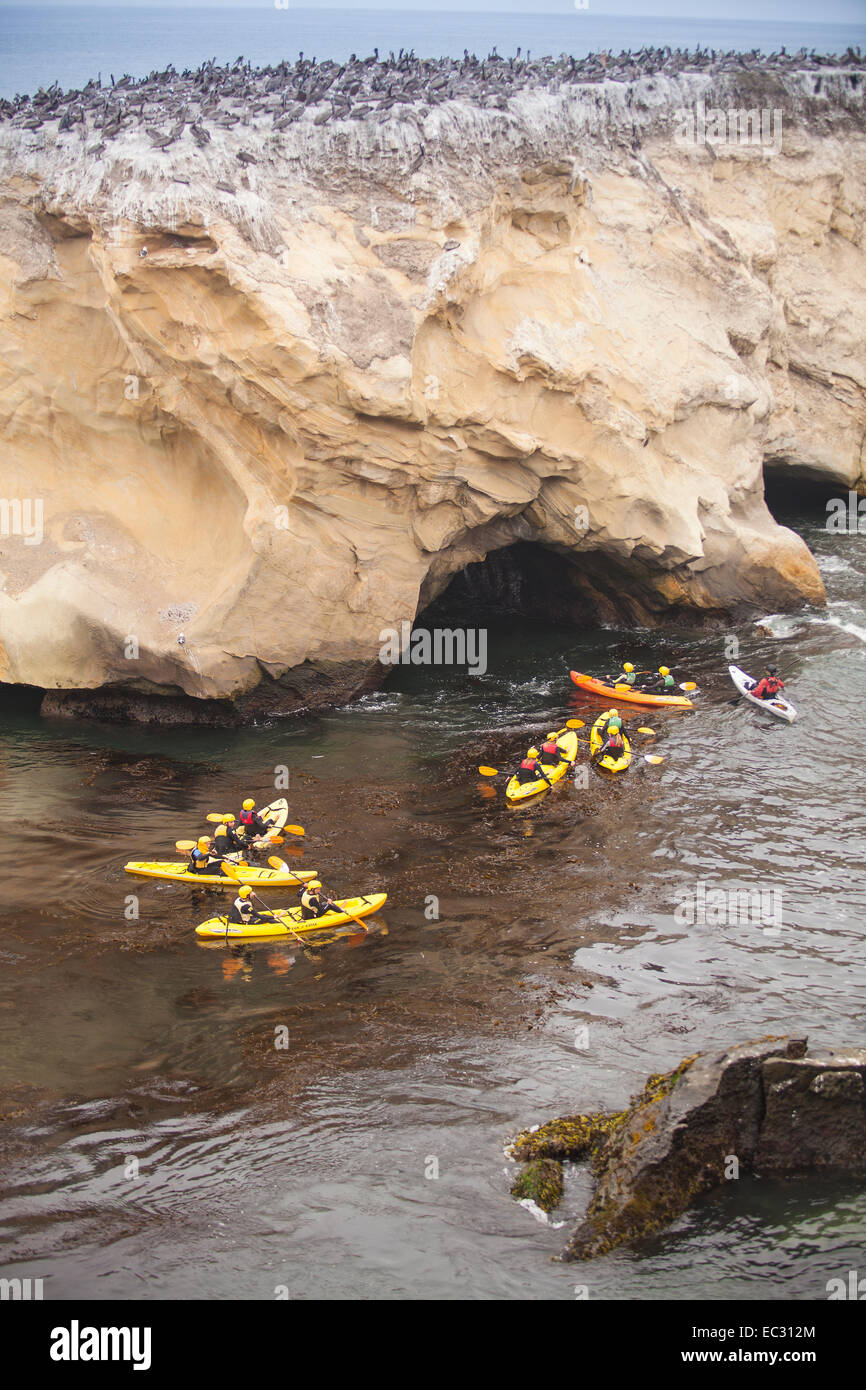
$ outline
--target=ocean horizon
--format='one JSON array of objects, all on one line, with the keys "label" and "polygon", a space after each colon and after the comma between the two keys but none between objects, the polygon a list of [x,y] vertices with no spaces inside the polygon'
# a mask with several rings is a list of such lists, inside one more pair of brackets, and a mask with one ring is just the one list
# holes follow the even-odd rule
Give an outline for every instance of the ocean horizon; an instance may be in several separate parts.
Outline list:
[{"label": "ocean horizon", "polygon": [[530,52],[536,57],[565,53],[580,58],[593,51],[639,49],[644,46],[772,52],[781,48],[841,54],[850,46],[866,48],[866,24],[728,20],[596,14],[579,8],[567,14],[476,11],[323,10],[265,7],[256,9],[197,5],[170,8],[103,4],[71,5],[0,6],[0,95],[9,98],[58,83],[64,90],[81,87],[100,76],[104,86],[126,74],[138,79],[172,64],[179,70],[215,58],[218,63],[234,62],[240,55],[257,67],[296,60],[301,51],[309,58],[345,60],[354,52],[362,56],[404,48],[421,57],[461,57],[465,49],[481,58],[495,49],[504,57]]}]

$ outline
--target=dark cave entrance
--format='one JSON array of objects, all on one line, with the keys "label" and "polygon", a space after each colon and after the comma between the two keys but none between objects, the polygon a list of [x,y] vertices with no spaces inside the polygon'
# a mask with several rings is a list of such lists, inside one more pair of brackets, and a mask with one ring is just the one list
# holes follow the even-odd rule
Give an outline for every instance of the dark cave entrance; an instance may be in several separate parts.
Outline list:
[{"label": "dark cave entrance", "polygon": [[848,501],[849,490],[847,486],[824,477],[820,478],[792,472],[787,466],[766,464],[764,468],[764,494],[767,507],[776,521],[780,524],[798,529],[796,523],[806,521],[824,521],[827,516],[832,499]]},{"label": "dark cave entrance", "polygon": [[474,624],[481,618],[504,620],[518,618],[560,626],[589,627],[646,620],[646,611],[639,598],[640,580],[627,574],[599,552],[589,552],[584,556],[564,553],[538,543],[522,541],[490,552],[483,560],[470,564],[453,575],[438,595],[425,605],[423,591],[415,626]]},{"label": "dark cave entrance", "polygon": [[20,717],[29,718],[39,714],[41,704],[46,692],[44,688],[27,685],[19,685],[7,683],[0,683],[0,717],[11,720]]}]

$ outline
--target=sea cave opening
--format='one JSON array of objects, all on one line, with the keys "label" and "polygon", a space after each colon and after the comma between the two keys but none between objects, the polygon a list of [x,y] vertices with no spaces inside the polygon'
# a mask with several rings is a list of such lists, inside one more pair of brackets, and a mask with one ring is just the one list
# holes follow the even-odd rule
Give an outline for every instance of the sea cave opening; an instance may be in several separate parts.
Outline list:
[{"label": "sea cave opening", "polygon": [[595,565],[537,543],[521,541],[489,552],[485,558],[458,570],[429,602],[425,602],[423,590],[415,626],[470,624],[482,618],[505,621],[516,618],[554,625],[594,627],[611,618],[617,590],[600,557],[594,555]]},{"label": "sea cave opening", "polygon": [[821,477],[791,471],[789,467],[766,464],[764,468],[764,494],[767,508],[778,523],[796,530],[800,529],[798,523],[819,521],[823,523],[832,509],[832,504],[843,501],[847,506],[849,489],[844,485],[825,476]]}]

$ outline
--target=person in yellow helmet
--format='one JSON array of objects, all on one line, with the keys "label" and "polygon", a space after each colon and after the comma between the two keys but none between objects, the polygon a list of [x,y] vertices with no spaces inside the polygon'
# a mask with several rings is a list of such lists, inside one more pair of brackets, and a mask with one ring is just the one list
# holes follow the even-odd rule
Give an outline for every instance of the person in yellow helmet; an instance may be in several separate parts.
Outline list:
[{"label": "person in yellow helmet", "polygon": [[312,920],[325,915],[331,911],[339,910],[334,902],[323,894],[321,881],[316,878],[307,882],[300,890],[302,920]]},{"label": "person in yellow helmet", "polygon": [[229,822],[219,824],[216,829],[214,840],[214,851],[219,853],[221,857],[227,857],[231,855],[235,855],[244,850],[243,836],[239,836],[233,824]]},{"label": "person in yellow helmet", "polygon": [[515,775],[520,786],[527,783],[542,780],[552,786],[542,766],[538,748],[531,747],[522,761]]},{"label": "person in yellow helmet", "polygon": [[625,684],[631,687],[635,685],[636,678],[634,664],[630,662],[624,662],[622,668],[622,672],[614,678],[610,677],[607,678],[615,684]]},{"label": "person in yellow helmet", "polygon": [[274,922],[273,913],[267,912],[261,913],[257,909],[253,900],[252,890],[249,885],[242,885],[230,911],[228,919],[229,923],[253,925],[263,922]]},{"label": "person in yellow helmet", "polygon": [[208,837],[203,836],[199,838],[196,845],[190,853],[188,867],[190,872],[197,874],[211,873],[220,873],[219,867],[221,859],[219,852],[215,852]]},{"label": "person in yellow helmet", "polygon": [[648,691],[666,693],[671,693],[675,690],[676,684],[673,676],[671,675],[670,670],[666,665],[661,665],[658,669],[655,677],[645,684],[643,688]]},{"label": "person in yellow helmet", "polygon": [[239,822],[245,836],[249,839],[267,834],[269,822],[265,821],[256,809],[255,802],[252,798],[246,798],[243,803],[239,816]]},{"label": "person in yellow helmet", "polygon": [[615,760],[622,758],[625,752],[625,745],[621,730],[621,722],[613,721],[607,725],[603,742],[591,759],[593,765],[599,762],[608,755]]}]

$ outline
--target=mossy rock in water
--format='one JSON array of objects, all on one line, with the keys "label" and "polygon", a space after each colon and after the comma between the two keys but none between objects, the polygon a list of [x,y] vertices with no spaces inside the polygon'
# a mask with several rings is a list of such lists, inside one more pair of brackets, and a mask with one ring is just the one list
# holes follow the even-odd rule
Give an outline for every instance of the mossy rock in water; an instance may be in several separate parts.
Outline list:
[{"label": "mossy rock in water", "polygon": [[508,1152],[528,1165],[511,1189],[517,1198],[532,1198],[545,1212],[554,1209],[562,1194],[562,1162],[589,1158],[598,1183],[585,1215],[562,1255],[565,1260],[592,1258],[660,1231],[683,1213],[695,1198],[727,1180],[730,1157],[736,1156],[740,1171],[769,1176],[799,1177],[814,1170],[866,1177],[866,1047],[808,1055],[807,1039],[771,1036],[686,1058],[670,1071],[649,1076],[643,1088],[622,1112],[566,1115],[516,1137]]},{"label": "mossy rock in water", "polygon": [[518,1200],[532,1199],[544,1212],[550,1212],[558,1206],[563,1194],[563,1172],[561,1163],[552,1158],[537,1158],[525,1165],[512,1185],[511,1193]]},{"label": "mossy rock in water", "polygon": [[512,1142],[508,1150],[511,1157],[521,1162],[529,1162],[538,1158],[551,1158],[559,1161],[568,1160],[574,1161],[595,1156],[611,1133],[624,1120],[624,1112],[562,1116],[532,1131],[523,1131]]},{"label": "mossy rock in water", "polygon": [[671,1071],[650,1076],[592,1160],[598,1183],[583,1220],[564,1251],[564,1259],[585,1259],[604,1254],[626,1241],[632,1242],[661,1230],[682,1213],[696,1197],[724,1181],[729,1156],[736,1155],[741,1171],[754,1171],[756,1154],[761,1151],[771,1090],[764,1079],[782,1069],[807,1068],[807,1061],[797,1062],[806,1048],[803,1039],[770,1038],[684,1059]]}]

